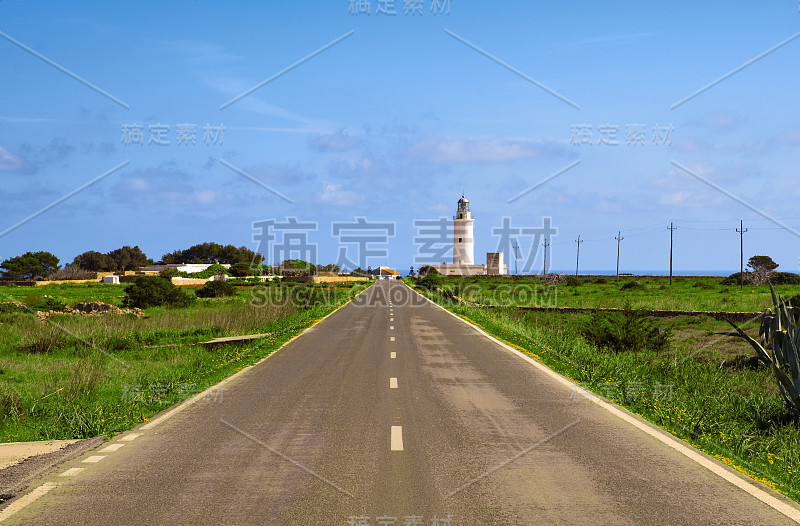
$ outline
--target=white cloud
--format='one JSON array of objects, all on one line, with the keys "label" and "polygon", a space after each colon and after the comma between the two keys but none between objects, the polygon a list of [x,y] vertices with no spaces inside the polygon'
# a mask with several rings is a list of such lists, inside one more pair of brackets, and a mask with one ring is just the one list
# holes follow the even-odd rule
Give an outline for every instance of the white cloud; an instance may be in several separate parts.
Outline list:
[{"label": "white cloud", "polygon": [[363,201],[363,196],[351,190],[343,190],[340,185],[328,182],[324,182],[323,185],[323,190],[317,195],[317,199],[323,203],[342,206],[355,204]]},{"label": "white cloud", "polygon": [[0,145],[0,172],[11,172],[28,171],[28,164],[24,159],[11,153]]},{"label": "white cloud", "polygon": [[422,160],[430,162],[503,162],[524,159],[563,156],[560,148],[553,145],[529,142],[496,140],[483,141],[456,139],[441,139],[439,140],[424,140],[413,145],[406,149],[405,155],[413,159]]}]

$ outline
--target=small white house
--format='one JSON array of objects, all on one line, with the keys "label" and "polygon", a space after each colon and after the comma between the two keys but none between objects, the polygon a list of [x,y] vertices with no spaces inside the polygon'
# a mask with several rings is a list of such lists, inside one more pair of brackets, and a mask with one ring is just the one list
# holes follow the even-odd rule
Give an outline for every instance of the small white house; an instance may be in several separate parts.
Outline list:
[{"label": "small white house", "polygon": [[119,276],[113,275],[109,276],[104,276],[103,279],[103,283],[116,284],[120,284],[120,280]]}]

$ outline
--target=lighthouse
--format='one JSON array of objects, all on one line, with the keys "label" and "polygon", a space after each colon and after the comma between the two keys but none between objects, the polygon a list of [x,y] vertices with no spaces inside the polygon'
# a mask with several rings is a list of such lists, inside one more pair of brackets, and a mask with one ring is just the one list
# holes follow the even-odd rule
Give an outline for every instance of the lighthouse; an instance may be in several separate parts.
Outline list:
[{"label": "lighthouse", "polygon": [[474,246],[473,227],[474,219],[470,211],[469,202],[463,194],[458,201],[457,215],[454,217],[453,260],[453,265],[474,265]]}]

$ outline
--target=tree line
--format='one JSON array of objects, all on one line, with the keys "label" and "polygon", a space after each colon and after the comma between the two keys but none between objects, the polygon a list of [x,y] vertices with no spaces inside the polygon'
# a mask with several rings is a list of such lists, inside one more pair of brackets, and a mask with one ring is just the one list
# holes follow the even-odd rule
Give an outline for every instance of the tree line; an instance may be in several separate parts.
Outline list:
[{"label": "tree line", "polygon": [[92,279],[95,272],[111,272],[134,271],[141,267],[162,264],[229,264],[231,273],[236,276],[249,276],[275,272],[279,271],[286,275],[303,274],[315,274],[319,272],[339,272],[339,265],[319,265],[295,259],[286,260],[274,267],[263,265],[264,256],[243,246],[225,245],[209,242],[194,245],[184,250],[177,250],[163,255],[156,263],[137,246],[124,246],[106,253],[91,250],[80,254],[62,268],[58,257],[47,251],[29,252],[4,260],[0,265],[0,280],[27,280],[50,277],[52,279]]}]

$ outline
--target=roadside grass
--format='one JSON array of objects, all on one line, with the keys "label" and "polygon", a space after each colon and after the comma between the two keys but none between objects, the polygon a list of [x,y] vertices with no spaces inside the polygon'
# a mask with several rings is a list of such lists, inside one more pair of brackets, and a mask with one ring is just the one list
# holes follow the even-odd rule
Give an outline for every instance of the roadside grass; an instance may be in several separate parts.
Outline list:
[{"label": "roadside grass", "polygon": [[[581,335],[581,327],[592,315],[526,311],[513,308],[486,309],[453,302],[436,294],[427,294],[431,299],[540,361],[598,395],[624,407],[761,482],[800,502],[800,427],[791,418],[778,391],[772,372],[766,367],[749,368],[735,357],[743,355],[750,356],[754,353],[745,341],[725,335],[731,329],[727,324],[708,317],[677,317],[660,319],[663,329],[672,329],[673,339],[670,348],[659,353],[645,351],[618,353],[599,351],[587,343]],[[568,396],[576,403],[588,403],[578,388]],[[758,327],[752,324],[746,329],[751,336],[757,337]]]},{"label": "roadside grass", "polygon": [[[627,301],[634,308],[645,308],[653,310],[684,310],[735,312],[760,312],[773,305],[768,285],[744,287],[721,285],[722,277],[674,277],[670,287],[668,277],[650,276],[620,277],[619,283],[613,278],[580,277],[571,282],[580,284],[561,283],[557,285],[545,285],[540,278],[535,276],[484,276],[478,277],[445,277],[441,288],[457,295],[467,301],[486,305],[591,308],[623,308]],[[789,285],[774,286],[776,293],[787,297],[800,292],[800,287]]]},{"label": "roadside grass", "polygon": [[[307,307],[286,300],[285,288],[271,286],[256,305],[247,289],[232,298],[204,299],[187,309],[150,308],[145,310],[145,316],[105,314],[98,316],[52,315],[50,323],[42,323],[28,312],[0,313],[0,442],[111,436],[148,420],[152,415],[213,385],[242,368],[250,366],[363,290],[367,285],[359,284],[351,287],[329,287],[324,297],[326,301]],[[206,350],[196,344],[214,337],[265,333],[263,338],[240,345],[227,346]],[[71,304],[88,300],[69,286]],[[220,402],[225,394],[219,389],[207,397],[208,402]]]}]

